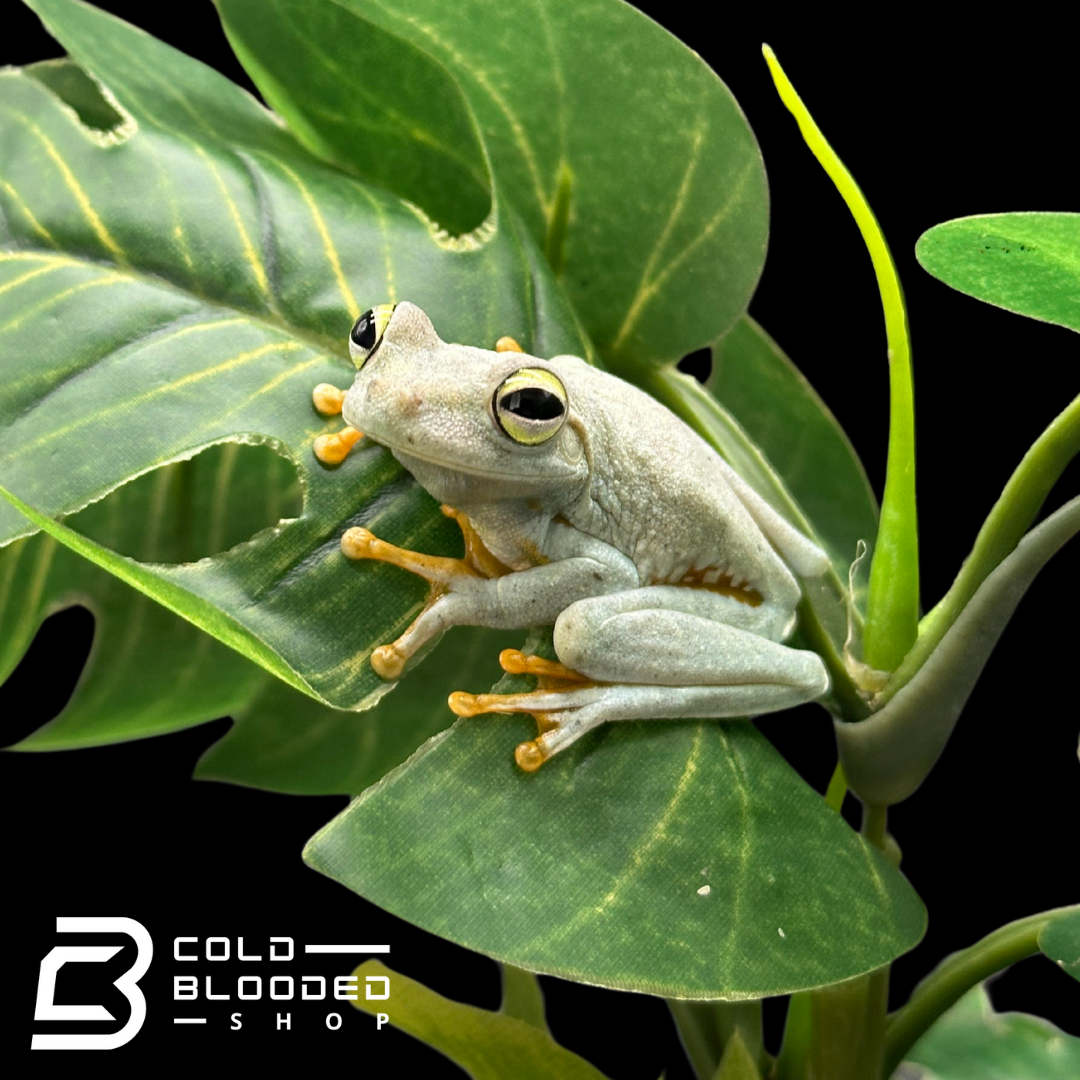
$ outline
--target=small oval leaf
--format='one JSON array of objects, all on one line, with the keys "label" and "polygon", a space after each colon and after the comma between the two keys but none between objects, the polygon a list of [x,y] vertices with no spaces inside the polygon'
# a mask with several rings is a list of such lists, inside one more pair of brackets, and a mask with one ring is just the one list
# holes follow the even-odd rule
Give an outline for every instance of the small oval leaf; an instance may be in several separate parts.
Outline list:
[{"label": "small oval leaf", "polygon": [[954,289],[1006,310],[1080,331],[1080,213],[1024,212],[970,216],[942,223],[926,231],[916,243],[915,255],[924,269]]}]

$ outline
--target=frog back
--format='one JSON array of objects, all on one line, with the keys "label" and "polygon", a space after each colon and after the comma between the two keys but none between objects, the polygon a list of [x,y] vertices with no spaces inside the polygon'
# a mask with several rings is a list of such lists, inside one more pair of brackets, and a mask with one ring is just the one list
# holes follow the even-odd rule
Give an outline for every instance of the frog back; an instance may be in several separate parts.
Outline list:
[{"label": "frog back", "polygon": [[580,426],[590,461],[590,480],[586,497],[578,499],[563,514],[576,527],[616,547],[633,560],[644,584],[677,584],[739,593],[750,602],[770,601],[793,606],[801,593],[793,576],[729,481],[730,470],[713,448],[663,405],[629,383],[579,362],[566,368],[567,389],[571,404],[570,422]]}]

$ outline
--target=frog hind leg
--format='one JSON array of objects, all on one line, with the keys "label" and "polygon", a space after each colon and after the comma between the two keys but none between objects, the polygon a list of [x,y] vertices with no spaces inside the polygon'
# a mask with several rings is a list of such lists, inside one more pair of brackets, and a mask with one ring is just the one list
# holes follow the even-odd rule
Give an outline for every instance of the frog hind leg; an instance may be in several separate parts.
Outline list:
[{"label": "frog hind leg", "polygon": [[[513,695],[451,695],[450,706],[457,714],[528,712],[536,718],[540,731],[536,739],[518,746],[514,757],[524,770],[532,771],[592,729],[607,721],[661,718],[714,718],[752,716],[788,708],[819,697],[828,687],[828,677],[820,658],[814,653],[791,648],[749,630],[695,612],[648,606],[650,588],[581,600],[567,608],[556,624],[555,645],[560,658],[586,682]],[[687,595],[686,605],[722,618],[732,617],[731,602],[719,597],[715,601]]]}]

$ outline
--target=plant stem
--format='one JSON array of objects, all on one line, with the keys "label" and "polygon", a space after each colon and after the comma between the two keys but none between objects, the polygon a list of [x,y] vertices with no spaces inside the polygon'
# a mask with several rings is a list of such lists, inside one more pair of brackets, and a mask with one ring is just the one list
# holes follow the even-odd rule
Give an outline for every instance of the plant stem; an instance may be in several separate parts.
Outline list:
[{"label": "plant stem", "polygon": [[1039,951],[1038,934],[1049,922],[1067,912],[1080,910],[1078,905],[1043,912],[1008,924],[991,933],[972,946],[949,957],[917,986],[909,1001],[887,1020],[885,1043],[885,1065],[890,1072],[898,1066],[908,1051],[927,1029],[973,986],[1006,967]]},{"label": "plant stem", "polygon": [[812,1013],[813,993],[808,991],[791,994],[788,1012],[784,1028],[783,1043],[770,1080],[805,1080],[812,1033]]},{"label": "plant stem", "polygon": [[763,1058],[762,1008],[760,999],[738,1002],[711,1001],[707,1002],[669,999],[668,1004],[695,1072],[699,1080],[709,1080],[714,1076],[729,1040],[738,1032],[746,1049],[755,1062],[760,1066]]},{"label": "plant stem", "polygon": [[531,972],[504,963],[502,967],[503,985],[503,996],[501,1011],[507,1015],[523,1020],[544,1032],[548,1031],[546,1020],[544,998],[536,976]]},{"label": "plant stem", "polygon": [[[809,1080],[877,1080],[889,1074],[882,1071],[889,978],[889,970],[886,966],[861,977],[837,984],[816,989],[810,993],[810,1036],[807,1050],[799,1045],[797,1036],[785,1066],[790,1072],[781,1075],[796,1077],[797,1058],[804,1056],[801,1073]],[[867,841],[883,852],[887,849],[887,808],[864,805],[861,833]]]},{"label": "plant stem", "polygon": [[810,991],[810,1043],[805,1062],[804,1080],[883,1080],[882,1063],[888,980],[888,967],[854,979]]},{"label": "plant stem", "polygon": [[864,804],[861,832],[865,839],[884,853],[887,849],[887,820],[888,812],[887,807],[877,807]]}]

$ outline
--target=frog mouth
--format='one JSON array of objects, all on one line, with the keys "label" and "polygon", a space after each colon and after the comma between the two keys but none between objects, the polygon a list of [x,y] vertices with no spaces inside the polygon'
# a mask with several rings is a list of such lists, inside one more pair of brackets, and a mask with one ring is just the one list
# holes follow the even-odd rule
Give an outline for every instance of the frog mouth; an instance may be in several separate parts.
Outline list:
[{"label": "frog mouth", "polygon": [[420,451],[413,446],[404,446],[382,437],[376,432],[365,432],[375,441],[388,448],[407,469],[409,463],[402,459],[411,459],[430,467],[434,467],[449,475],[460,474],[483,479],[519,481],[524,484],[534,481],[564,482],[575,477],[576,473],[568,468],[565,472],[532,472],[523,475],[520,470],[509,469],[485,468],[455,463],[448,463],[446,457]]}]

